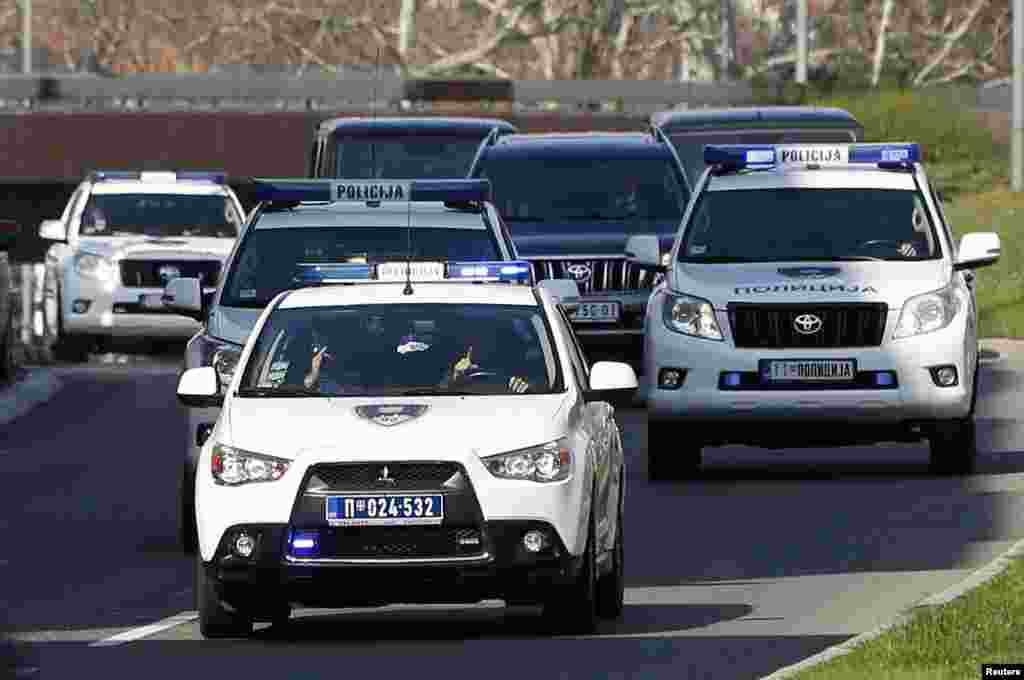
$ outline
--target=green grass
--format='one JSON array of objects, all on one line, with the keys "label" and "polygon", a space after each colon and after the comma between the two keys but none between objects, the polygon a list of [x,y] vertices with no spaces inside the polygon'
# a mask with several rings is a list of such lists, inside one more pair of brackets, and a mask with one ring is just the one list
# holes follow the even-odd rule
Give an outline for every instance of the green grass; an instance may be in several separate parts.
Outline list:
[{"label": "green grass", "polygon": [[965,233],[973,231],[994,231],[1000,234],[1002,250],[1000,259],[995,265],[977,270],[977,298],[979,306],[980,337],[997,337],[1024,338],[1024,274],[1021,269],[1024,258],[1024,193],[1017,194],[1004,189],[972,195],[961,196],[946,206],[946,213],[958,238]]},{"label": "green grass", "polygon": [[1015,560],[1006,571],[984,585],[945,605],[916,611],[907,623],[857,647],[850,653],[795,675],[798,680],[977,680],[982,663],[1021,663],[1024,658],[1024,563]]}]

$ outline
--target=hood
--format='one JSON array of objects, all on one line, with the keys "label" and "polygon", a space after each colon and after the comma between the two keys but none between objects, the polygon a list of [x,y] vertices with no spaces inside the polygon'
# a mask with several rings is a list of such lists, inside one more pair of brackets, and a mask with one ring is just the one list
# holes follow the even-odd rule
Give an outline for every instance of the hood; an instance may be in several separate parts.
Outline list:
[{"label": "hood", "polygon": [[213,337],[240,345],[244,345],[263,311],[263,308],[238,308],[217,306],[212,311],[207,321],[208,333]]},{"label": "hood", "polygon": [[215,259],[223,261],[229,254],[235,242],[234,238],[199,238],[191,237],[157,238],[141,236],[137,237],[81,237],[78,242],[80,250],[108,257],[151,259],[173,258],[188,259]]},{"label": "hood", "polygon": [[629,236],[641,234],[659,234],[663,252],[668,252],[671,248],[680,223],[678,219],[656,221],[616,222],[608,221],[590,222],[582,221],[560,222],[556,221],[534,222],[519,222],[511,221],[507,223],[520,257],[533,258],[585,255],[624,256],[626,243]]},{"label": "hood", "polygon": [[[292,459],[308,458],[312,461],[391,460],[466,459],[514,450],[550,441],[565,433],[566,409],[562,408],[570,396],[566,394],[471,397],[417,397],[249,399],[233,398],[227,414],[227,431],[231,445],[248,450]],[[357,406],[399,405],[426,405],[426,410],[410,420],[391,426],[379,425],[356,413]]]},{"label": "hood", "polygon": [[950,282],[949,264],[941,260],[920,262],[862,262],[824,263],[706,264],[676,263],[669,284],[671,289],[709,299],[715,308],[724,310],[729,302],[885,302],[892,309],[899,310],[909,297],[937,289]]}]

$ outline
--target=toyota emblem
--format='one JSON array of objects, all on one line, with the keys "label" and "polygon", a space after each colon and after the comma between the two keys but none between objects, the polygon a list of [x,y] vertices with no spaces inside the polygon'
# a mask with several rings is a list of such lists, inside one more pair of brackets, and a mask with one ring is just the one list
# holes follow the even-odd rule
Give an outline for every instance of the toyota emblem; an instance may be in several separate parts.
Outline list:
[{"label": "toyota emblem", "polygon": [[159,267],[158,271],[158,275],[161,281],[165,284],[172,280],[181,276],[181,272],[178,267],[171,265],[164,265]]},{"label": "toyota emblem", "polygon": [[803,335],[811,335],[820,331],[823,326],[823,322],[821,318],[813,314],[801,314],[794,319],[793,324],[795,331]]},{"label": "toyota emblem", "polygon": [[588,281],[592,274],[591,268],[586,264],[579,263],[569,265],[566,269],[567,272],[573,280],[580,283],[584,283]]}]

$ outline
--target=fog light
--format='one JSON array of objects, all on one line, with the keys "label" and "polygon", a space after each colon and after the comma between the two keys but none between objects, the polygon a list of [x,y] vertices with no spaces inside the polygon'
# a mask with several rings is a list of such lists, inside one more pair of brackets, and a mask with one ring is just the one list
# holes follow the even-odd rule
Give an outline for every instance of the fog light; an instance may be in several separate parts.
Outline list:
[{"label": "fog light", "polygon": [[299,556],[308,556],[313,555],[317,552],[318,537],[316,532],[310,531],[300,531],[293,534],[290,540],[292,554]]},{"label": "fog light", "polygon": [[672,368],[664,368],[659,371],[658,378],[658,384],[660,389],[676,389],[680,388],[685,378],[686,372],[684,369]]},{"label": "fog light", "polygon": [[723,382],[725,386],[732,387],[737,387],[741,385],[742,379],[742,374],[738,372],[727,372],[723,374]]},{"label": "fog light", "polygon": [[935,384],[941,387],[948,387],[955,386],[958,381],[958,374],[955,366],[939,366],[931,369],[933,380]]},{"label": "fog light", "polygon": [[531,530],[524,535],[522,541],[526,550],[531,553],[537,553],[544,549],[547,543],[546,538],[543,532],[535,530]]},{"label": "fog light", "polygon": [[80,314],[85,314],[88,310],[91,305],[91,301],[87,300],[79,299],[73,302],[72,309],[73,313]]},{"label": "fog light", "polygon": [[886,371],[882,371],[875,374],[875,382],[877,386],[882,387],[891,386],[895,384],[895,376],[892,372]]},{"label": "fog light", "polygon": [[251,557],[255,549],[255,539],[244,532],[236,537],[234,544],[234,552],[239,556],[245,558]]}]

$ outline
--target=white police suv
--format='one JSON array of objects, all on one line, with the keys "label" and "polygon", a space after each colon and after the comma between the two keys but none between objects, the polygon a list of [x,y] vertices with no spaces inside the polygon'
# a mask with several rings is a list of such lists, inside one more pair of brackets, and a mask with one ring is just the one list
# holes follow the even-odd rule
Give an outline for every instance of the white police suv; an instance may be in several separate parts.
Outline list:
[{"label": "white police suv", "polygon": [[618,617],[623,607],[623,450],[609,395],[637,388],[631,366],[608,361],[586,366],[566,315],[551,289],[530,286],[529,262],[443,263],[449,278],[432,282],[384,282],[365,264],[324,265],[306,273],[308,288],[279,293],[261,314],[226,387],[213,365],[187,370],[179,379],[178,398],[188,406],[221,405],[221,415],[200,453],[195,493],[199,546],[195,587],[202,634],[209,638],[250,633],[254,620],[285,620],[293,604],[315,607],[379,606],[394,603],[469,603],[499,598],[512,605],[542,605],[542,615],[556,631],[589,631],[600,617]]},{"label": "white police suv", "polygon": [[117,337],[184,340],[196,333],[199,323],[168,311],[162,302],[163,288],[173,277],[190,276],[211,292],[215,288],[223,262],[234,244],[245,215],[241,203],[227,184],[224,173],[198,172],[97,171],[90,173],[72,194],[60,219],[44,221],[40,226],[40,237],[53,242],[46,254],[44,314],[47,339],[60,359],[84,360],[97,341]]},{"label": "white police suv", "polygon": [[[672,249],[666,279],[649,301],[645,325],[645,370],[652,380],[646,395],[649,414],[649,474],[655,480],[694,471],[701,462],[701,447],[736,443],[775,448],[894,441],[929,441],[933,470],[948,473],[969,472],[975,455],[974,409],[977,391],[978,361],[974,269],[997,261],[1001,243],[995,233],[969,233],[956,244],[938,195],[926,177],[917,144],[707,147],[705,170]],[[627,247],[631,258],[654,270],[660,265],[655,236],[636,236]]]},{"label": "white police suv", "polygon": [[[202,295],[198,279],[180,278],[168,284],[164,298],[169,308],[205,323],[186,348],[184,368],[215,365],[226,387],[243,346],[264,307],[280,292],[306,285],[322,266],[343,263],[365,263],[379,280],[405,280],[405,263],[412,255],[413,280],[445,278],[444,262],[512,260],[516,249],[489,200],[491,189],[487,180],[440,180],[418,181],[305,179],[301,180],[256,180],[251,193],[258,202],[226,264],[221,286],[211,295]],[[186,452],[180,488],[179,535],[187,552],[195,550],[195,531],[191,503],[196,460],[203,440],[218,415],[218,408],[188,408],[187,414]]]}]

